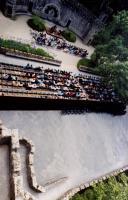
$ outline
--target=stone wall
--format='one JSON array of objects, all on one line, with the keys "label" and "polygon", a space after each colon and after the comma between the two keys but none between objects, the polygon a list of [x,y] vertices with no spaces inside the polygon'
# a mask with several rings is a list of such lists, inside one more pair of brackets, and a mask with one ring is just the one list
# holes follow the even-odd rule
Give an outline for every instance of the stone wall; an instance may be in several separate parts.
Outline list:
[{"label": "stone wall", "polygon": [[0,120],[0,145],[8,145],[9,147],[10,175],[10,200],[19,200],[19,198],[21,198],[25,200],[36,200],[36,198],[28,192],[26,192],[23,186],[23,176],[21,172],[21,162],[20,149],[20,145],[24,145],[26,147],[27,151],[26,163],[28,180],[29,185],[31,189],[38,193],[42,193],[46,191],[46,189],[45,188],[52,184],[54,185],[62,182],[66,180],[67,178],[68,177],[63,177],[59,179],[49,181],[43,186],[39,185],[37,182],[34,166],[34,159],[35,147],[32,141],[25,138],[19,137],[18,130],[16,129],[10,130],[12,129],[8,129],[2,125],[2,123]]},{"label": "stone wall", "polygon": [[124,166],[126,167],[121,168],[110,173],[96,179],[84,184],[82,184],[79,186],[70,190],[57,200],[68,200],[72,198],[75,194],[92,186],[95,184],[97,184],[106,180],[110,178],[110,177],[114,177],[117,176],[122,173],[127,171],[128,170],[128,166]]},{"label": "stone wall", "polygon": [[33,12],[41,17],[54,22],[58,24],[63,27],[68,28],[74,32],[82,39],[84,39],[87,35],[92,27],[94,20],[95,22],[96,17],[90,12],[86,9],[79,8],[79,11],[77,8],[69,6],[68,5],[63,3],[58,0],[47,0],[45,1],[40,2],[37,6],[37,3],[35,3],[33,7]]},{"label": "stone wall", "polygon": [[[95,33],[101,29],[104,23],[107,19],[108,15],[104,15],[107,17],[103,18],[102,17],[105,13],[98,19],[90,11],[79,4],[77,6],[77,1],[69,2],[71,3],[66,3],[66,1],[54,0],[31,0],[21,1],[17,3],[16,4],[16,0],[6,0],[6,4],[5,13],[7,16],[11,16],[13,17],[18,14],[27,14],[31,12],[45,19],[49,20],[66,28],[68,28],[74,32],[82,39],[87,43],[92,39]],[[97,22],[97,20],[100,22],[98,26],[94,26]]]}]

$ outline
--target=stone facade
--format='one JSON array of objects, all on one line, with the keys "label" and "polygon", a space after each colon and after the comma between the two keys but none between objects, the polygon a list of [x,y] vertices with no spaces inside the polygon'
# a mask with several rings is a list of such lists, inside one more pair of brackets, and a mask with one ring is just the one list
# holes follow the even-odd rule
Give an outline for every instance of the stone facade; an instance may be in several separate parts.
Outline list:
[{"label": "stone facade", "polygon": [[12,17],[15,17],[16,15],[23,14],[28,14],[33,13],[43,18],[51,21],[63,27],[68,28],[74,32],[82,39],[87,43],[89,42],[90,43],[93,38],[94,34],[101,29],[104,25],[109,16],[107,7],[103,11],[99,11],[99,16],[97,17],[87,9],[80,4],[75,0],[70,1],[64,0],[6,0],[5,7],[5,15]]}]

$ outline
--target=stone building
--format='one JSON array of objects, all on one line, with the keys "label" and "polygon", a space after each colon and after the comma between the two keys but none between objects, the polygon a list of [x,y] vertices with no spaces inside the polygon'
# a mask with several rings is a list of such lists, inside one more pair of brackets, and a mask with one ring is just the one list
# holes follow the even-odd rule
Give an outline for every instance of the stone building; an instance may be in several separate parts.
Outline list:
[{"label": "stone building", "polygon": [[[74,32],[87,44],[91,43],[92,40],[95,33],[97,32],[103,27],[107,20],[109,15],[108,8],[109,7],[105,6],[105,9],[101,11],[100,12],[98,17],[94,15],[91,11],[84,7],[76,0],[68,1],[70,0],[5,0],[4,11],[5,15],[13,18],[17,15],[24,14],[30,14],[32,13],[37,15],[43,18],[51,21],[63,27],[68,28]],[[106,3],[107,0],[105,0]]]}]

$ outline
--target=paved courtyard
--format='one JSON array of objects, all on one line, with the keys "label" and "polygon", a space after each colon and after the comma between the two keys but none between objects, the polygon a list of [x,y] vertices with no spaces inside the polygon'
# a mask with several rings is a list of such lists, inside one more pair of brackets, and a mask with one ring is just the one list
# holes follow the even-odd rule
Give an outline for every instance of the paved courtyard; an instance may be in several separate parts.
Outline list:
[{"label": "paved courtyard", "polygon": [[[13,39],[27,43],[32,43],[33,41],[32,37],[30,33],[31,32],[26,22],[31,17],[25,16],[18,16],[16,20],[12,20],[3,16],[1,12],[0,15],[0,36],[1,36],[5,38]],[[80,57],[74,56],[52,48],[46,47],[41,47],[52,55],[57,59],[62,61],[62,65],[60,69],[74,72],[78,72],[77,67],[76,68],[78,60],[79,62]],[[93,53],[94,49],[93,47],[84,45],[82,41],[78,38],[75,44],[76,46],[87,49],[88,53],[89,53],[88,58]],[[48,22],[46,22],[48,26],[52,26],[53,25],[52,23],[47,21]],[[37,47],[39,47],[38,45]],[[6,62],[6,59],[5,60]]]},{"label": "paved courtyard", "polygon": [[[55,178],[68,177],[67,181],[63,182],[60,184],[47,188],[46,194],[37,194],[29,189],[26,174],[25,157],[26,153],[25,149],[21,148],[22,162],[22,170],[24,177],[24,187],[26,191],[30,191],[38,200],[58,200],[56,199],[68,190],[82,183],[86,183],[87,181],[92,179],[128,164],[128,132],[127,134],[128,126],[127,122],[128,120],[128,115],[116,117],[106,114],[96,114],[92,113],[88,114],[62,114],[61,111],[0,111],[0,118],[8,128],[16,129],[18,128],[20,136],[24,136],[33,141],[36,147],[35,156],[35,161],[34,165],[36,170],[36,174],[39,184],[44,185],[49,180]],[[0,172],[1,176],[0,187],[0,199],[5,200],[9,200],[8,195],[8,165],[7,148],[0,146]]]}]

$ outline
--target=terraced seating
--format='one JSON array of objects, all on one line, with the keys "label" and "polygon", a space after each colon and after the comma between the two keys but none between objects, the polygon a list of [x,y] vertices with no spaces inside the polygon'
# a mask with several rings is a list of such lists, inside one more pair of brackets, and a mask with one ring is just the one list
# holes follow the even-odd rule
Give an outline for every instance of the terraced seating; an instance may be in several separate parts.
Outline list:
[{"label": "terraced seating", "polygon": [[24,67],[13,65],[5,64],[1,63],[0,66],[1,70],[0,75],[0,83],[2,95],[12,95],[14,94],[28,96],[43,97],[47,98],[70,99],[89,100],[94,101],[104,101],[108,102],[119,101],[118,97],[117,96],[111,87],[106,87],[101,78],[92,76],[73,75],[73,74],[69,72],[52,69],[48,69],[34,68],[30,65],[28,64]]}]

